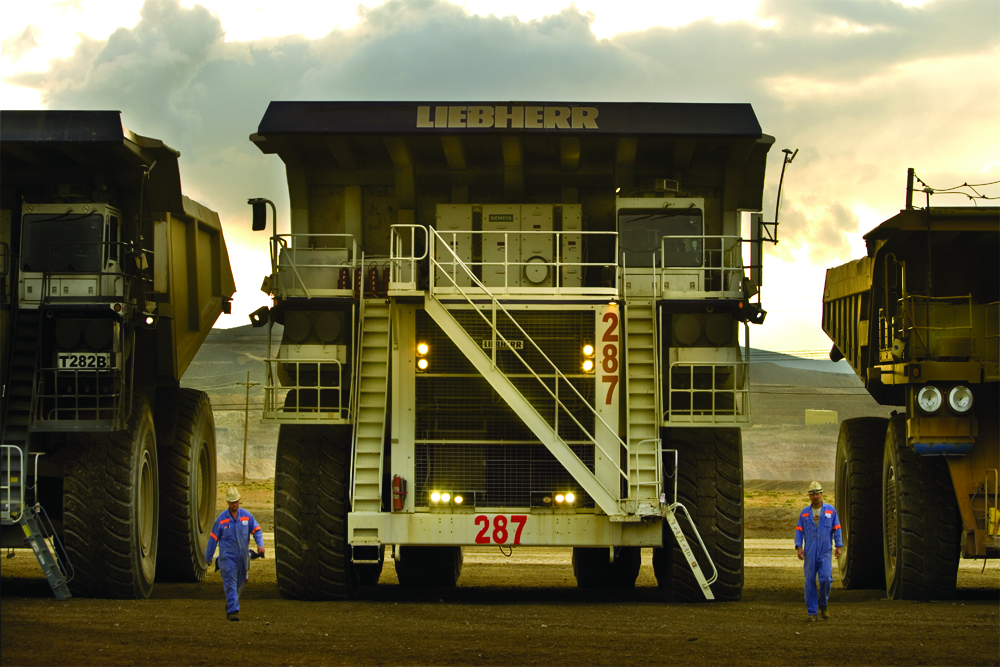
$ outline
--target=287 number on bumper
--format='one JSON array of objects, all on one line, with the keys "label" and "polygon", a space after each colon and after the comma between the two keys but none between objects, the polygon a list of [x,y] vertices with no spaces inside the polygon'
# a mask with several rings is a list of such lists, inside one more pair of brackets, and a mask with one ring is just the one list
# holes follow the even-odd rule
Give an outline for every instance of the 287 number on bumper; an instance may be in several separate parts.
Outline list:
[{"label": "287 number on bumper", "polygon": [[487,515],[477,515],[474,520],[475,526],[482,526],[475,539],[475,544],[504,544],[519,545],[523,529],[527,521],[528,515],[495,515],[491,517]]}]

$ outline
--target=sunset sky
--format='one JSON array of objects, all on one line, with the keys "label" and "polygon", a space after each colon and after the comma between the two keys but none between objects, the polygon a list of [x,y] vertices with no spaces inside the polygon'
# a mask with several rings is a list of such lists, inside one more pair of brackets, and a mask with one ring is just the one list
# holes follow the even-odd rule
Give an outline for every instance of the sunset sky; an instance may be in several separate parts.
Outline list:
[{"label": "sunset sky", "polygon": [[[184,193],[220,212],[239,289],[232,314],[217,326],[246,325],[246,314],[267,301],[257,288],[268,269],[266,238],[251,235],[247,197],[264,196],[277,202],[280,221],[287,220],[287,192],[280,159],[261,154],[249,141],[270,100],[521,100],[647,102],[745,102],[753,105],[764,132],[777,137],[768,165],[764,219],[772,220],[783,148],[800,149],[786,176],[778,245],[766,249],[763,293],[767,322],[750,333],[753,347],[806,354],[830,348],[819,326],[824,269],[864,255],[863,234],[904,206],[906,168],[911,167],[934,189],[1000,181],[1000,4],[994,0],[878,1],[754,1],[506,0],[404,0],[320,3],[308,0],[208,0],[198,3],[175,0],[64,0],[56,2],[0,0],[0,105],[5,109],[118,109],[132,131],[160,139],[179,151]],[[938,194],[931,205],[974,205],[962,195]],[[1000,197],[1000,185],[977,188],[983,194]]]}]

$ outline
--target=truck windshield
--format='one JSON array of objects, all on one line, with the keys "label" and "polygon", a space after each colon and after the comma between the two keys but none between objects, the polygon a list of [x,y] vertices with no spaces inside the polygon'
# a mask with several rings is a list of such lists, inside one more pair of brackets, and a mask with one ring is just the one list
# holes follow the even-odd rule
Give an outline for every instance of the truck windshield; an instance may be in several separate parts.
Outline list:
[{"label": "truck windshield", "polygon": [[102,270],[103,216],[98,213],[85,214],[73,213],[58,214],[28,214],[23,216],[23,234],[21,268],[27,272],[78,272],[97,273]]},{"label": "truck windshield", "polygon": [[[679,209],[662,208],[658,209],[620,209],[618,222],[620,255],[619,259],[627,267],[695,267],[703,265],[703,215],[701,210],[693,208]],[[664,256],[660,256],[661,240],[669,236],[663,244]]]}]

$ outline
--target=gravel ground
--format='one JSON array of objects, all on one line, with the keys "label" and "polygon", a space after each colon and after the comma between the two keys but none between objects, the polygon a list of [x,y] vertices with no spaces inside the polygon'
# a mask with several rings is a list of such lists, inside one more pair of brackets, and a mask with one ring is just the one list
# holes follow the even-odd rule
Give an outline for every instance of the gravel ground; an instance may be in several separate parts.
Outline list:
[{"label": "gravel ground", "polygon": [[[745,589],[741,603],[665,604],[654,579],[648,550],[634,591],[599,592],[576,589],[568,548],[515,549],[508,558],[495,548],[467,548],[463,574],[456,589],[404,589],[398,585],[391,562],[387,563],[378,586],[362,589],[358,601],[311,603],[283,600],[277,592],[273,556],[253,563],[251,579],[241,599],[241,623],[226,623],[221,579],[212,572],[202,584],[157,584],[149,601],[119,601],[76,599],[56,603],[30,551],[16,550],[14,559],[0,559],[0,661],[3,665],[164,664],[214,664],[241,660],[254,664],[436,665],[525,664],[607,665],[632,664],[762,665],[829,664],[1000,665],[1000,562],[962,561],[954,599],[924,603],[886,601],[884,591],[844,591],[835,576],[830,622],[805,623],[801,566],[795,556],[790,534],[801,492],[753,487],[747,493],[748,538],[746,542]],[[255,484],[244,489],[245,504],[259,515],[268,531],[269,484]],[[271,533],[264,533],[267,547],[274,545]]]}]

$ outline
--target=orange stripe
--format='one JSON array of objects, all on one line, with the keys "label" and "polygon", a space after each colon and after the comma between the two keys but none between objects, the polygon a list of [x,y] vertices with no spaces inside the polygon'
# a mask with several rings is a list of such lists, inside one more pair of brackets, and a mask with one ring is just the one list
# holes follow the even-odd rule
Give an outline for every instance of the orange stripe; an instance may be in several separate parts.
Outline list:
[{"label": "orange stripe", "polygon": [[803,530],[801,526],[796,526],[796,530],[801,531]]},{"label": "orange stripe", "polygon": [[842,525],[838,524],[833,527],[835,529],[840,529]]},{"label": "orange stripe", "polygon": [[259,525],[250,533],[252,534],[256,532],[261,530],[260,526]]},{"label": "orange stripe", "polygon": [[210,532],[211,537],[216,540],[218,541],[218,538],[214,533]]},{"label": "orange stripe", "polygon": [[220,521],[220,525],[228,523],[230,520],[231,519],[227,518]]},{"label": "orange stripe", "polygon": [[804,518],[805,518],[809,517],[809,513],[804,513],[800,516]]}]

